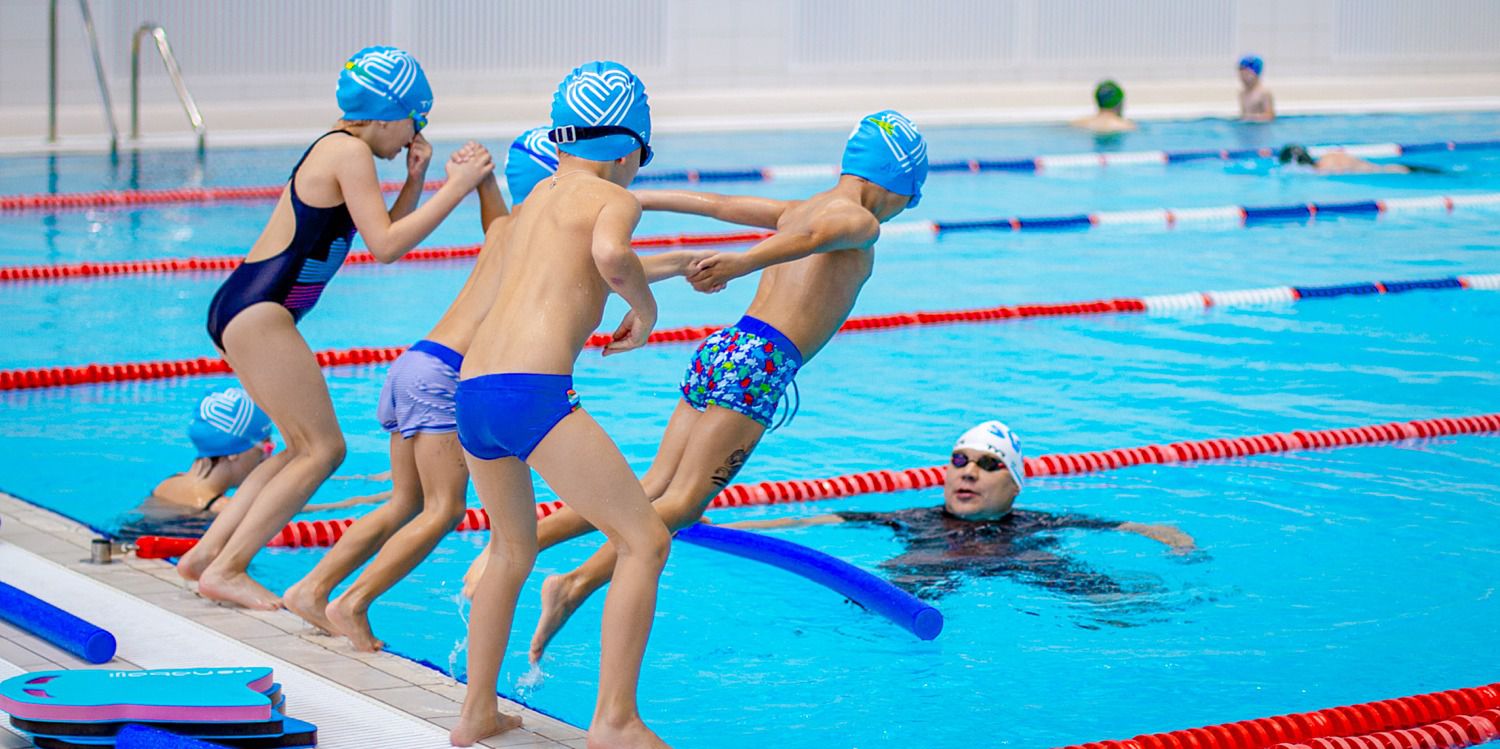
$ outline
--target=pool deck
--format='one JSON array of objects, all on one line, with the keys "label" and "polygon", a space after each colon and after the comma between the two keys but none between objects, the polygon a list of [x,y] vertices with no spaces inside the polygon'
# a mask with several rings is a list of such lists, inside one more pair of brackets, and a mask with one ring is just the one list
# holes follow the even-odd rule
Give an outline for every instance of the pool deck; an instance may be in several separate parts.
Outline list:
[{"label": "pool deck", "polygon": [[[292,664],[343,689],[379,702],[378,706],[407,717],[432,726],[431,736],[440,737],[456,722],[465,688],[447,675],[389,653],[357,654],[343,640],[319,634],[288,611],[257,612],[219,606],[192,593],[170,563],[117,554],[113,563],[99,566],[88,562],[90,542],[97,534],[76,522],[0,492],[0,545],[8,544],[223,635],[270,657]],[[5,622],[0,622],[0,660],[27,671],[66,668],[139,668],[137,664],[120,657],[102,666],[92,665]],[[523,716],[524,727],[480,743],[487,747],[584,748],[586,734],[578,728],[502,699],[502,710]],[[320,748],[343,749],[371,746],[365,741],[342,740],[327,725],[320,733]],[[29,746],[0,719],[0,749]],[[233,656],[227,662],[202,665],[247,665]],[[129,643],[121,642],[121,653],[130,653]]]}]

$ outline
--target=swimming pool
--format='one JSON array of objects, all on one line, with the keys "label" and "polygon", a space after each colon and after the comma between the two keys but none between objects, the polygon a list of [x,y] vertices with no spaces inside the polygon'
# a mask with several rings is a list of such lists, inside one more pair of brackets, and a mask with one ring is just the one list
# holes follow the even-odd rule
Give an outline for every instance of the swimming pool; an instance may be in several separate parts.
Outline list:
[{"label": "swimming pool", "polygon": [[[948,622],[940,638],[925,644],[802,579],[683,544],[673,548],[642,685],[643,714],[670,742],[751,748],[768,740],[809,747],[1056,745],[1493,681],[1488,659],[1500,558],[1493,542],[1500,441],[1484,435],[1033,480],[1020,499],[1027,508],[1175,525],[1198,538],[1200,554],[1173,558],[1155,543],[1126,534],[1064,531],[1054,552],[1112,578],[1124,592],[1092,599],[1057,593],[1012,576],[969,579],[937,602]],[[1032,320],[843,334],[799,377],[804,406],[794,423],[765,441],[740,480],[790,479],[940,463],[955,435],[978,420],[1001,417],[1022,435],[1029,455],[1500,411],[1500,294],[1473,291],[1339,299],[1260,309]],[[1346,217],[1233,229],[896,237],[885,241],[856,314],[1500,272],[1494,212],[1376,219]],[[181,431],[195,399],[227,377],[0,393],[0,488],[107,530],[159,479],[190,457]],[[1044,174],[934,175],[919,209],[897,221],[1500,191],[1500,158],[1492,151],[1423,157],[1450,175],[1342,178],[1241,173],[1222,163]],[[4,286],[11,331],[0,368],[197,356],[212,353],[201,324],[217,275],[107,278]],[[0,264],[240,253],[261,227],[265,203],[0,215]],[[467,263],[348,267],[301,329],[315,349],[408,344],[426,331],[463,279]],[[1210,121],[1153,124],[1102,146],[1119,150],[1497,137],[1500,114],[1289,118],[1265,128]],[[592,711],[600,599],[590,602],[554,643],[538,679],[524,659],[541,577],[579,563],[593,546],[576,542],[544,553],[523,599],[502,680],[507,694],[580,725]],[[578,391],[639,471],[650,462],[691,346],[664,344],[605,361],[587,351],[578,366]],[[456,596],[460,574],[485,536],[452,534],[428,562],[372,609],[373,626],[395,651],[448,668],[462,663],[464,609]],[[661,169],[835,161],[843,134],[662,135]],[[350,440],[344,475],[371,474],[386,468],[386,440],[372,419],[384,367],[329,369],[333,399]],[[1061,127],[927,128],[934,158],[1068,153],[1096,144]],[[126,187],[100,158],[65,158],[5,160],[0,193]],[[718,296],[695,295],[680,282],[658,285],[662,327],[733,321],[753,290],[743,280]],[[781,533],[872,570],[901,550],[885,530],[840,525]],[[205,184],[266,184],[282,179],[296,149],[210,153]],[[715,513],[718,520],[937,504],[929,490]],[[253,571],[274,588],[290,585],[316,562],[321,549],[265,551]],[[139,186],[182,184],[187,157],[157,154],[141,159]],[[477,207],[467,203],[427,245],[477,242]],[[722,230],[711,222],[649,215],[639,233]],[[724,185],[724,189],[773,196],[805,195],[816,183]],[[361,480],[330,482],[314,501],[329,501],[377,487]]]}]

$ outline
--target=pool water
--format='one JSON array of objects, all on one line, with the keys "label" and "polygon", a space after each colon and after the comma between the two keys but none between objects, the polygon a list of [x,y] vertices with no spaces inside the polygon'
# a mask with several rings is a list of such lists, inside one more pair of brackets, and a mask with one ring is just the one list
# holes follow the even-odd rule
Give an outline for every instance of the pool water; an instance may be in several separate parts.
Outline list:
[{"label": "pool water", "polygon": [[[1063,530],[1051,552],[1118,583],[1118,593],[1080,597],[1041,587],[1031,575],[968,578],[935,602],[948,622],[939,639],[925,643],[799,577],[684,544],[673,547],[641,687],[644,717],[673,745],[840,747],[1044,746],[1101,739],[1495,681],[1490,658],[1497,601],[1500,438],[1477,435],[1029,481],[1020,503],[1030,509],[1176,526],[1196,538],[1199,552],[1181,557],[1138,535]],[[739,479],[748,482],[939,464],[957,434],[979,420],[1001,417],[1022,436],[1029,455],[1500,411],[1500,294],[1479,290],[1306,301],[1290,306],[927,327],[841,335],[801,373],[802,412],[765,441]],[[1500,272],[1493,212],[1323,220],[1249,228],[981,234],[884,240],[856,314]],[[0,488],[104,530],[115,529],[158,479],[187,465],[186,418],[199,396],[233,380],[216,377],[0,394]],[[1221,162],[1045,174],[934,174],[921,207],[895,221],[1500,191],[1500,151],[1423,155],[1447,175],[1334,178],[1237,170]],[[210,355],[201,321],[219,277],[207,274],[11,284],[0,290],[10,322],[0,368]],[[1264,128],[1213,121],[1157,123],[1104,145],[1060,127],[928,128],[934,158],[1336,142],[1495,139],[1500,114],[1289,118]],[[267,203],[0,215],[0,264],[242,253],[262,226]],[[430,327],[464,279],[467,262],[345,268],[301,329],[315,349],[409,344]],[[580,609],[535,674],[524,661],[542,578],[580,563],[593,549],[593,537],[544,552],[523,598],[502,678],[503,693],[582,726],[592,713],[601,596]],[[660,345],[606,360],[586,351],[577,369],[578,392],[639,472],[650,463],[692,346]],[[466,609],[457,594],[461,573],[486,536],[460,532],[372,609],[372,623],[392,650],[462,675]],[[662,135],[660,169],[836,162],[841,133]],[[0,193],[180,185],[194,178],[186,154],[143,156],[132,184],[94,157],[4,160]],[[385,471],[387,442],[373,418],[385,367],[345,367],[326,371],[349,447],[345,477]],[[776,532],[874,571],[902,550],[886,529],[845,524]],[[662,326],[732,322],[754,292],[747,278],[720,295],[700,296],[679,281],[657,285]],[[937,505],[941,494],[923,491],[714,512],[717,521]],[[275,184],[298,154],[284,150],[212,152],[198,179],[207,184]],[[251,571],[276,590],[292,584],[319,559],[320,549],[273,549],[258,556]],[[477,206],[470,200],[426,244],[477,243]],[[651,215],[639,233],[723,230],[707,220]],[[804,196],[824,182],[725,185],[722,189],[778,197]],[[328,502],[382,487],[360,478],[329,482],[313,501]],[[612,300],[606,326],[624,310]]]}]

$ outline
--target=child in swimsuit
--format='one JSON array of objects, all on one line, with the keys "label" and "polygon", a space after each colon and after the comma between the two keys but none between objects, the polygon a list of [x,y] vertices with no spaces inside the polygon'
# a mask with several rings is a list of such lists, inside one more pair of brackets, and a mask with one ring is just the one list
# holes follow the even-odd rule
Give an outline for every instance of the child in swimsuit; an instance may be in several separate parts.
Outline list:
[{"label": "child in swimsuit", "polygon": [[629,243],[640,216],[640,205],[625,188],[651,156],[649,106],[641,80],[618,62],[591,62],[574,69],[560,84],[553,99],[551,139],[559,146],[557,173],[533,190],[513,223],[497,294],[463,362],[456,395],[458,432],[480,498],[492,521],[487,568],[476,586],[469,626],[468,689],[459,720],[449,738],[462,747],[515,726],[519,720],[499,714],[495,691],[519,593],[535,562],[537,547],[533,468],[560,497],[622,547],[604,610],[598,696],[590,731],[590,746],[666,747],[640,718],[635,700],[638,677],[654,615],[658,581],[671,539],[616,445],[583,408],[571,376],[577,357],[600,321],[608,293],[618,293],[631,307],[603,352],[607,356],[641,347],[655,324],[658,312],[642,264]]},{"label": "child in swimsuit", "polygon": [[[496,297],[503,260],[514,220],[534,186],[554,173],[558,162],[557,147],[546,138],[551,127],[537,127],[519,136],[508,149],[505,175],[516,212],[509,213],[493,176],[478,186],[485,242],[466,283],[435,327],[391,365],[381,394],[376,416],[389,435],[394,494],[392,501],[358,519],[306,577],[285,592],[284,606],[318,628],[348,638],[357,650],[374,651],[384,646],[371,631],[367,613],[372,603],[417,566],[463,517],[469,475],[458,438],[454,396],[463,359],[481,322]],[[649,282],[685,274],[692,260],[709,253],[680,251],[655,254],[642,262]],[[330,591],[373,555],[374,560],[342,595],[330,602]]]},{"label": "child in swimsuit", "polygon": [[[425,238],[494,167],[476,143],[447,163],[447,182],[424,205],[417,207],[432,149],[419,134],[432,104],[432,92],[417,61],[400,49],[370,46],[345,63],[338,85],[338,102],[344,114],[335,129],[317,139],[298,162],[263,234],[213,298],[208,313],[208,334],[236,372],[244,388],[270,416],[286,442],[287,449],[260,464],[240,488],[241,500],[220,514],[198,545],[181,560],[177,570],[186,579],[199,581],[199,592],[207,598],[265,610],[280,606],[279,598],[246,574],[251,559],[307,501],[344,459],[344,442],[318,362],[295,326],[314,304],[346,256],[356,229],[377,259],[392,263]],[[408,177],[392,208],[386,208],[372,157],[391,159],[406,150]]]},{"label": "child in swimsuit", "polygon": [[[862,118],[848,140],[837,185],[805,200],[790,201],[678,191],[638,191],[642,208],[702,215],[747,225],[776,229],[777,234],[743,253],[716,253],[698,263],[689,280],[699,291],[715,291],[734,279],[762,270],[757,293],[742,319],[704,341],[691,360],[681,384],[682,398],[671,416],[657,454],[641,483],[668,527],[676,531],[698,520],[713,497],[738,473],[766,431],[791,418],[796,406],[779,406],[796,373],[823,348],[847,318],[874,265],[873,249],[883,223],[918,203],[928,169],[925,140],[908,118],[890,109]],[[582,601],[610,580],[616,551],[608,544],[580,568],[544,581],[542,614],[531,645],[531,658],[539,660],[547,643]],[[543,520],[539,527],[541,548],[586,533],[591,525],[567,507]]]}]

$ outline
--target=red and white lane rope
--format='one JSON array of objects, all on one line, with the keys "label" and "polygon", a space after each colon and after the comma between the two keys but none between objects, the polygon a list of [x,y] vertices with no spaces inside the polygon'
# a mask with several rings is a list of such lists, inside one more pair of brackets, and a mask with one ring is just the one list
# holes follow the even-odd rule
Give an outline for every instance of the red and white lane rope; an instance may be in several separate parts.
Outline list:
[{"label": "red and white lane rope", "polygon": [[[930,162],[931,173],[1042,172],[1067,169],[1167,165],[1206,160],[1235,160],[1271,157],[1275,151],[1269,147],[1231,149],[1204,149],[1173,151],[1099,152],[1004,158],[974,158]],[[0,196],[0,212],[28,210],[50,210],[107,207],[126,207],[178,203],[201,203],[277,199],[285,188],[285,184],[268,186],[176,188],[172,189],[104,191]],[[671,183],[750,182],[837,178],[841,168],[832,164],[815,164],[721,169],[692,169],[645,172],[637,177],[638,183]],[[1364,158],[1390,158],[1427,153],[1500,149],[1500,140],[1440,141],[1407,144],[1377,143],[1312,146],[1308,151],[1315,156],[1337,151]],[[389,193],[401,190],[401,182],[384,182],[381,188]],[[424,190],[436,190],[442,185],[441,180],[424,183]]]},{"label": "red and white lane rope", "polygon": [[1318,749],[1443,749],[1472,746],[1494,740],[1500,730],[1500,689],[1499,683],[1278,716],[1139,736],[1130,739],[1101,741],[1072,745],[1063,749],[1257,749],[1314,747]]},{"label": "red and white lane rope", "polygon": [[[1202,292],[1069,303],[1011,305],[980,309],[907,313],[854,317],[846,321],[839,332],[848,332],[963,323],[978,323],[1034,318],[1153,312],[1177,312],[1218,307],[1252,307],[1349,296],[1388,295],[1421,290],[1500,290],[1500,273],[1416,280],[1362,282],[1328,286],[1281,286],[1256,289]],[[98,383],[144,381],[189,376],[226,374],[232,371],[225,360],[203,356],[195,359],[0,370],[0,391],[34,389]],[[314,355],[320,367],[386,363],[400,356],[405,350],[404,346],[321,351]],[[652,331],[647,344],[694,343],[718,330],[720,326],[692,326]],[[604,348],[611,340],[608,334],[596,333],[586,342],[589,348]]]},{"label": "red and white lane rope", "polygon": [[[1500,432],[1500,413],[1464,417],[1434,419],[1312,431],[1299,430],[1234,438],[1197,440],[1081,453],[1045,455],[1024,460],[1024,471],[1028,478],[1103,472],[1141,465],[1187,463],[1304,450],[1379,444],[1452,435]],[[866,494],[926,489],[943,484],[945,466],[895,470],[882,470],[817,479],[732,484],[709,502],[712,509],[826,500]],[[268,543],[272,546],[295,547],[332,546],[355,518],[291,522]],[[146,536],[136,543],[138,555],[164,557],[181,555],[195,540]],[[469,508],[456,530],[488,530],[491,522],[483,509]],[[564,507],[561,501],[537,504],[537,518],[543,518]]]}]

